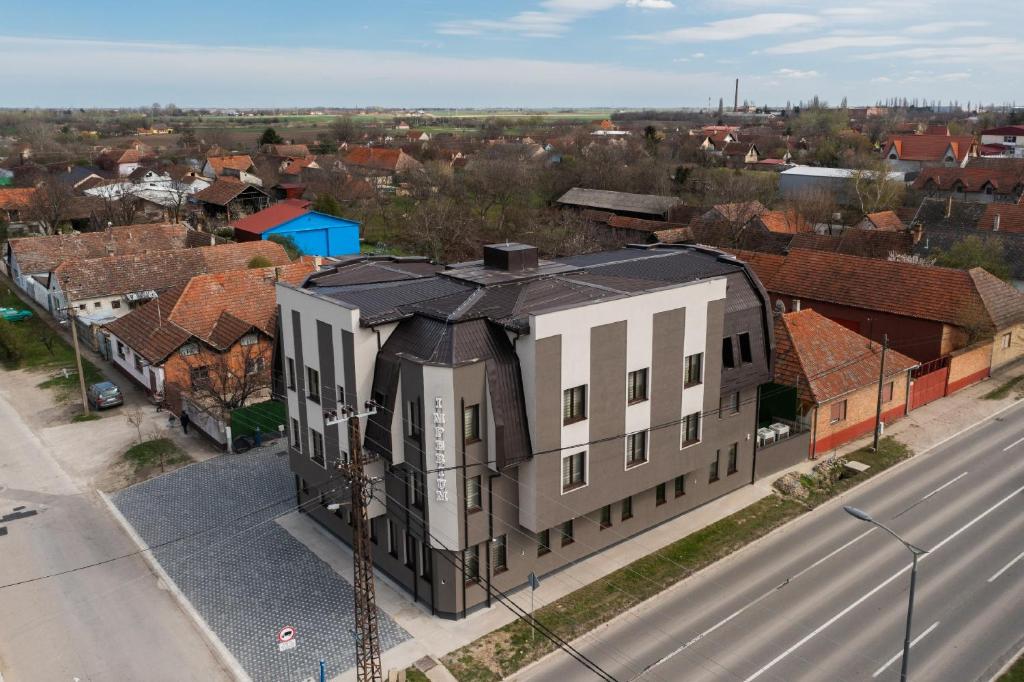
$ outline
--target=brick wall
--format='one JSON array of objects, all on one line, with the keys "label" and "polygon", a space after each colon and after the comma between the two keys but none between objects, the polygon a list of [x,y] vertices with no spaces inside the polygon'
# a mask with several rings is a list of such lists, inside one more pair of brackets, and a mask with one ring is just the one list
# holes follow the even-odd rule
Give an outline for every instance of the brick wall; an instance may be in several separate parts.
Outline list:
[{"label": "brick wall", "polygon": [[[816,457],[865,434],[870,434],[874,427],[877,402],[877,384],[872,384],[843,397],[818,406],[814,417],[815,425],[813,449],[812,456]],[[907,376],[905,372],[887,379],[894,383],[892,400],[882,403],[882,419],[887,425],[905,415],[907,398]],[[833,405],[844,400],[847,402],[846,418],[836,423],[831,423],[831,409]]]},{"label": "brick wall", "polygon": [[954,353],[951,358],[950,362],[946,393],[948,395],[960,389],[977,382],[989,375],[992,357],[993,343],[985,343]]},{"label": "brick wall", "polygon": [[[992,348],[992,361],[991,366],[993,370],[1024,356],[1024,323],[1004,330],[996,334]],[[1009,334],[1009,339],[1004,338]],[[1004,343],[1009,343],[1005,348]]]}]

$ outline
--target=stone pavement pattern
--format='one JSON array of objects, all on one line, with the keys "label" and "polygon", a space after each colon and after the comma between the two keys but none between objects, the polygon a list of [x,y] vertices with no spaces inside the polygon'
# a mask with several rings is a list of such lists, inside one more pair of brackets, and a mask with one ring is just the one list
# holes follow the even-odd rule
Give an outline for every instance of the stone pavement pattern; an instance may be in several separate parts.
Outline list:
[{"label": "stone pavement pattern", "polygon": [[[185,536],[198,535],[155,549],[154,556],[254,681],[283,682],[316,678],[319,660],[325,660],[330,678],[355,666],[353,591],[350,584],[273,520],[294,507],[294,484],[286,460],[273,446],[242,455],[229,455],[183,468],[111,495],[111,499],[149,547]],[[378,613],[382,649],[387,650],[410,638],[385,612]],[[276,634],[285,625],[296,629],[297,648],[282,652],[277,649]]]}]

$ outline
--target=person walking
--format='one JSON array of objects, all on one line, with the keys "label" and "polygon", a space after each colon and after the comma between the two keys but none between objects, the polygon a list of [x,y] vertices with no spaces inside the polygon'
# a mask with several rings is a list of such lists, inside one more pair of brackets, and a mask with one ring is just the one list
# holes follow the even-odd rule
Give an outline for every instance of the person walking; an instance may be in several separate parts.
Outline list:
[{"label": "person walking", "polygon": [[180,417],[180,421],[184,432],[187,436],[188,432],[188,427],[190,423],[190,418],[187,413],[183,411]]}]

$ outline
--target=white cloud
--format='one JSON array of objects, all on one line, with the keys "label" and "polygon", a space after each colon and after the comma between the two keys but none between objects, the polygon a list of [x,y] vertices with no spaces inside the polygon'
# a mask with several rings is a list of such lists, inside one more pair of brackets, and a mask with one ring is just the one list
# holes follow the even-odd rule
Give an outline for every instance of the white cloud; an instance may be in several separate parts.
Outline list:
[{"label": "white cloud", "polygon": [[1016,62],[1024,60],[1024,43],[1011,39],[990,38],[984,40],[972,41],[956,44],[952,41],[944,41],[940,44],[930,45],[856,55],[856,59],[867,60],[902,59],[936,63],[983,63],[987,65],[1005,66],[1009,62]]},{"label": "white cloud", "polygon": [[626,0],[626,7],[635,7],[645,9],[671,9],[675,7],[674,3],[669,0]]},{"label": "white cloud", "polygon": [[[712,95],[709,84],[721,82],[723,74],[713,72],[689,73],[653,68],[628,68],[612,64],[514,58],[453,58],[430,53],[322,48],[207,46],[203,45],[10,37],[0,36],[0,62],[23,65],[6,74],[0,107],[127,106],[172,98],[180,106],[221,106],[240,107],[320,105],[324,106],[481,107],[533,107],[642,106],[680,106],[679,93],[691,93],[695,101]],[[259,78],[239,78],[236,71],[209,69],[209,63],[246,64]],[[263,79],[276,84],[273,88],[256,87]],[[184,78],[188,73],[204,73],[203,79]]]},{"label": "white cloud", "polygon": [[888,83],[892,82],[892,79],[886,76],[880,76],[871,78],[869,82],[874,83]]},{"label": "white cloud", "polygon": [[900,46],[912,44],[916,41],[901,36],[889,35],[833,35],[786,43],[765,49],[764,52],[770,54],[799,54],[819,52],[845,48],[871,48]]},{"label": "white cloud", "polygon": [[988,22],[975,20],[964,20],[960,21],[940,21],[918,24],[909,26],[904,29],[907,33],[918,35],[942,33],[961,29],[967,27],[983,27],[988,25]]},{"label": "white cloud", "polygon": [[791,79],[805,79],[818,77],[819,73],[814,70],[801,70],[786,68],[782,68],[775,71],[774,74],[781,77]]},{"label": "white cloud", "polygon": [[737,40],[757,36],[773,35],[811,28],[819,23],[820,19],[814,15],[785,13],[767,13],[743,17],[719,20],[696,26],[688,26],[652,34],[628,36],[635,39],[663,42],[697,42]]},{"label": "white cloud", "polygon": [[705,53],[701,52],[697,52],[693,53],[692,57],[696,59],[701,59],[705,57]]},{"label": "white cloud", "polygon": [[439,33],[450,35],[478,35],[508,33],[529,37],[556,37],[565,34],[575,22],[590,15],[622,6],[645,9],[668,9],[676,6],[669,0],[544,0],[533,10],[527,10],[503,19],[469,19],[445,21],[435,27]]}]

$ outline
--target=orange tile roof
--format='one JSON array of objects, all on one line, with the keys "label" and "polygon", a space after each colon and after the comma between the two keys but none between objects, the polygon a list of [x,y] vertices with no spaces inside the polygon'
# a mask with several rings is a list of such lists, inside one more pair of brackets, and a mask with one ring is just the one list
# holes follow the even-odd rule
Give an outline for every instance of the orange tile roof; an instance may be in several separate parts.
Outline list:
[{"label": "orange tile roof", "polygon": [[342,161],[347,165],[389,171],[393,172],[419,166],[417,161],[400,149],[394,148],[357,146],[350,149]]},{"label": "orange tile roof", "polygon": [[974,143],[973,136],[921,135],[898,135],[890,138],[883,155],[888,156],[892,147],[896,149],[899,159],[913,161],[921,161],[942,162],[948,149],[952,147],[954,156],[958,162],[962,162],[968,155]]},{"label": "orange tile roof", "polygon": [[253,161],[249,155],[230,155],[226,156],[216,156],[208,157],[207,160],[216,175],[219,176],[223,174],[225,169],[231,169],[239,171],[247,171],[253,167]]},{"label": "orange tile roof", "polygon": [[0,188],[0,210],[22,210],[28,206],[31,199],[35,192],[35,188]]},{"label": "orange tile roof", "polygon": [[913,184],[913,188],[920,190],[937,189],[949,192],[959,185],[966,192],[983,192],[987,184],[991,184],[996,193],[1007,194],[1018,191],[1024,187],[1024,167],[1009,165],[994,167],[972,165],[962,168],[935,167],[923,168]]},{"label": "orange tile roof", "polygon": [[800,215],[794,210],[775,210],[763,212],[757,217],[767,230],[774,233],[793,234],[808,232],[812,231],[812,226]]},{"label": "orange tile roof", "polygon": [[[801,400],[817,405],[865,387],[877,386],[881,359],[881,346],[810,309],[779,315],[775,321],[775,361],[773,381],[778,384],[796,386]],[[914,360],[890,348],[885,357],[885,378],[891,378],[904,372],[919,364]]]},{"label": "orange tile roof", "polygon": [[906,226],[894,211],[889,210],[866,214],[865,218],[869,220],[878,230],[897,231],[906,229]]}]

